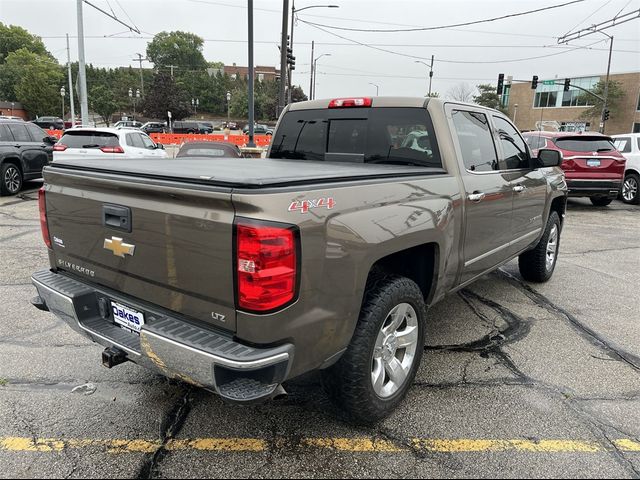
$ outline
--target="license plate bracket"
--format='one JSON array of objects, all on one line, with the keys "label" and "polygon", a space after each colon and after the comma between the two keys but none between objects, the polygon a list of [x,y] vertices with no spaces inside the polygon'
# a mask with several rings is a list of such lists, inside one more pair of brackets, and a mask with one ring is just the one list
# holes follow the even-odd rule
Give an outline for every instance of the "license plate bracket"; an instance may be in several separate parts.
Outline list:
[{"label": "license plate bracket", "polygon": [[128,306],[111,300],[112,315],[115,324],[121,328],[128,331],[139,335],[142,327],[145,323],[144,314]]}]

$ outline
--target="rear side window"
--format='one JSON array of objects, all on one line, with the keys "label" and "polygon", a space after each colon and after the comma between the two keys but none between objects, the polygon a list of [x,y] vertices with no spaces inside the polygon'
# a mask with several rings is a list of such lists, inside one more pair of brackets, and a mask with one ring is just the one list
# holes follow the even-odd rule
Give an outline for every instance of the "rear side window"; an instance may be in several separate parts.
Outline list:
[{"label": "rear side window", "polygon": [[609,139],[600,137],[595,137],[581,136],[579,137],[564,137],[555,139],[555,143],[558,148],[565,150],[577,152],[586,152],[611,151],[616,149]]},{"label": "rear side window", "polygon": [[472,172],[482,172],[499,170],[499,166],[492,134],[486,115],[478,112],[458,110],[453,110],[452,115],[453,121],[461,151],[465,168]]},{"label": "rear side window", "polygon": [[64,134],[60,140],[60,143],[65,145],[69,148],[91,148],[114,147],[119,146],[118,136],[112,133],[106,132],[92,132],[72,131]]},{"label": "rear side window", "polygon": [[614,145],[616,149],[623,153],[627,153],[631,152],[631,139],[628,137],[620,137],[622,138],[618,138],[614,139]]},{"label": "rear side window", "polygon": [[31,138],[27,130],[25,125],[19,124],[8,124],[7,126],[11,132],[15,140],[19,142],[32,142]]},{"label": "rear side window", "polygon": [[295,111],[289,112],[284,116],[272,142],[271,158],[325,161],[340,161],[388,164],[413,165],[438,168],[442,165],[431,121],[425,108],[354,108]]}]

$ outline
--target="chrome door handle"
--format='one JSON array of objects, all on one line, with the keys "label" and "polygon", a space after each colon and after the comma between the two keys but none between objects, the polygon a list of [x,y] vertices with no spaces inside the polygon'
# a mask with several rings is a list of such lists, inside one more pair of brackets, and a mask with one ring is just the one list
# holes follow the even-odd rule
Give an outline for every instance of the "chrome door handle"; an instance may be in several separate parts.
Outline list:
[{"label": "chrome door handle", "polygon": [[485,193],[483,192],[475,192],[473,193],[468,195],[468,199],[473,202],[479,202],[485,198]]},{"label": "chrome door handle", "polygon": [[513,188],[513,192],[520,193],[526,190],[526,187],[521,185],[518,185]]}]

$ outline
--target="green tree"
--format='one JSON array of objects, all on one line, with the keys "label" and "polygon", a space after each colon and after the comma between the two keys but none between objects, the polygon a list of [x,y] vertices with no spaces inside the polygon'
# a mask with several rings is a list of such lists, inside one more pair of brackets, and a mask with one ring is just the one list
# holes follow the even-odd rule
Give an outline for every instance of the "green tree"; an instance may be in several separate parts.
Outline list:
[{"label": "green tree", "polygon": [[96,112],[101,117],[108,127],[109,127],[113,114],[119,110],[120,104],[115,99],[112,91],[107,87],[103,85],[94,86],[89,93],[89,97],[91,100],[91,104],[92,110]]},{"label": "green tree", "polygon": [[473,102],[479,105],[495,109],[500,111],[506,114],[506,111],[502,105],[500,97],[496,91],[496,87],[488,84],[482,84],[476,86],[480,94],[473,96]]},{"label": "green tree", "polygon": [[[607,98],[607,108],[610,112],[610,116],[614,117],[618,111],[626,95],[620,82],[610,80],[609,83]],[[603,102],[592,95],[583,92],[579,97],[578,104],[584,104],[594,105],[580,114],[580,119],[591,119],[595,118],[600,119],[603,106]],[[605,81],[600,81],[590,90],[595,94],[604,98]]]},{"label": "green tree", "polygon": [[172,65],[180,67],[175,71],[179,73],[190,70],[204,69],[208,66],[202,52],[204,42],[202,38],[192,33],[178,31],[168,32],[164,31],[155,35],[153,40],[147,44],[147,57],[157,68]]},{"label": "green tree", "polygon": [[186,117],[190,114],[190,99],[185,91],[176,84],[175,80],[171,78],[170,74],[161,71],[156,73],[145,99],[143,100],[142,108],[147,116],[160,119],[167,118],[167,111],[171,111],[173,120],[180,120]]},{"label": "green tree", "polygon": [[60,89],[65,83],[64,75],[62,67],[48,57],[35,53],[23,48],[10,53],[7,57],[4,65],[0,66],[0,95],[11,101],[19,101],[31,115],[53,115],[61,110]]},{"label": "green tree", "polygon": [[52,60],[55,58],[48,52],[40,38],[31,34],[26,30],[21,27],[12,25],[5,25],[0,22],[0,64],[5,63],[7,56],[11,53],[21,49],[25,49],[30,52],[47,57]]}]

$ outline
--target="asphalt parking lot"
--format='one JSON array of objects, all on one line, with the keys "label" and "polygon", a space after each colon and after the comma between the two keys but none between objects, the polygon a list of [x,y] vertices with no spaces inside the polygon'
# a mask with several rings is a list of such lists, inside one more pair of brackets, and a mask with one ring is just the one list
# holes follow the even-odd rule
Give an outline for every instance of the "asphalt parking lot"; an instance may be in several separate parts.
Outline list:
[{"label": "asphalt parking lot", "polygon": [[82,338],[50,314],[35,310],[28,301],[36,293],[29,280],[31,273],[48,265],[39,227],[36,181],[20,197],[0,198],[0,472],[0,477],[139,477],[371,477],[588,477],[639,478],[640,470],[640,208],[616,202],[600,209],[581,199],[570,201],[555,276],[544,286],[522,282],[515,261],[430,309],[425,355],[414,387],[403,404],[391,417],[374,427],[353,427],[328,402],[314,374],[287,384],[288,398],[245,408],[226,405],[210,393],[160,377],[130,363],[108,370],[99,365],[102,348]]}]

